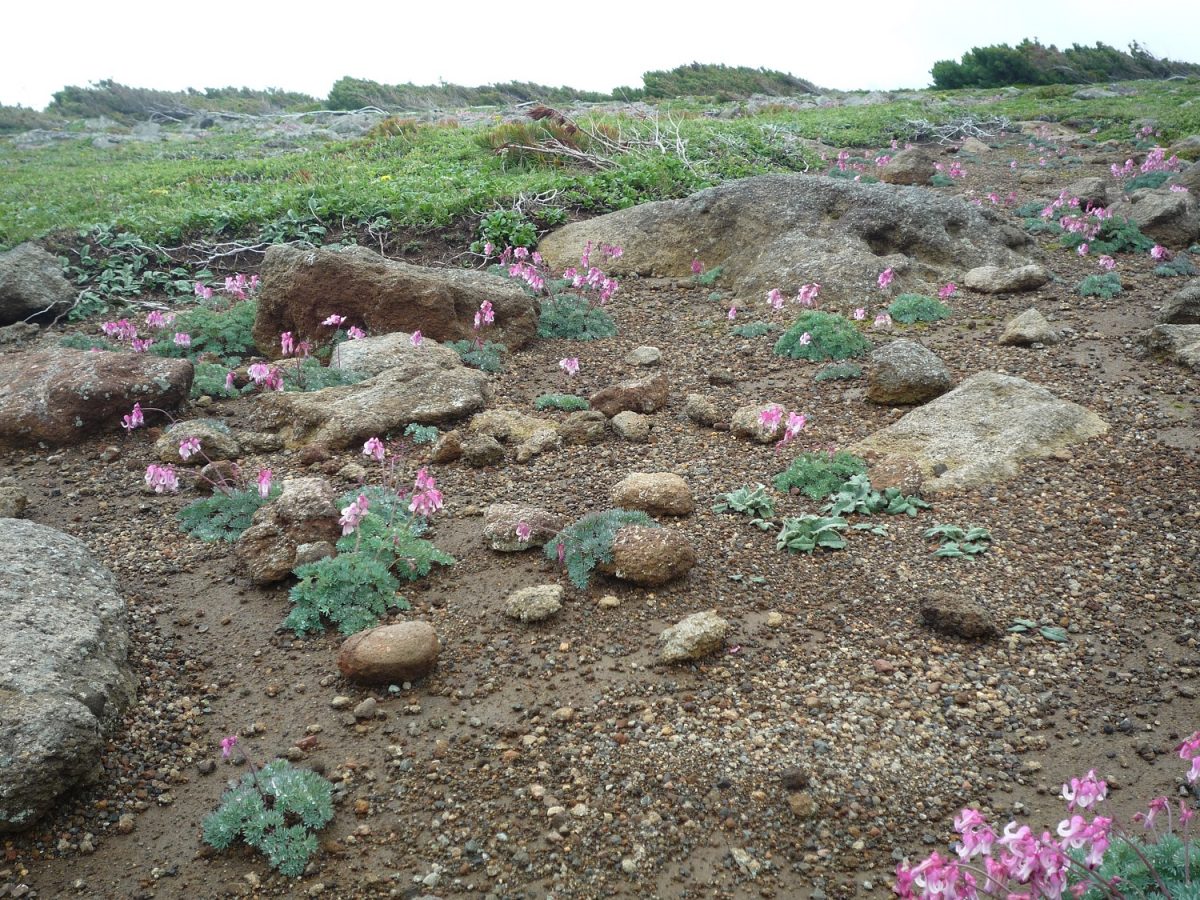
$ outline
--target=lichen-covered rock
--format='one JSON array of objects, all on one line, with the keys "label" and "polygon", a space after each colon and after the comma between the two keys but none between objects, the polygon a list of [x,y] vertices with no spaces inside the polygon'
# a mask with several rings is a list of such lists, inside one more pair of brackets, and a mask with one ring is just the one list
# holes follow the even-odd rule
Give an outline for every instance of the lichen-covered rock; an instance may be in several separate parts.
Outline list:
[{"label": "lichen-covered rock", "polygon": [[1109,211],[1115,219],[1127,218],[1145,234],[1161,244],[1173,249],[1185,248],[1200,238],[1200,204],[1190,191],[1178,192],[1164,188],[1157,190],[1137,190],[1125,199],[1112,204]]},{"label": "lichen-covered rock", "polygon": [[1159,323],[1173,325],[1200,325],[1200,279],[1193,279],[1167,301],[1161,309],[1157,318]]},{"label": "lichen-covered rock", "polygon": [[322,478],[304,477],[284,479],[280,496],[254,513],[251,526],[237,539],[235,551],[254,584],[270,584],[285,579],[300,563],[299,546],[324,543],[334,544],[339,536],[337,496],[331,485]]},{"label": "lichen-covered rock", "polygon": [[414,681],[428,674],[436,664],[441,649],[434,627],[425,621],[407,621],[400,623],[381,626],[354,634],[343,642],[338,654],[338,667],[343,676],[355,682],[366,684],[400,684]]},{"label": "lichen-covered rock", "polygon": [[935,160],[924,148],[914,147],[896,152],[887,164],[877,171],[879,179],[885,183],[897,185],[928,185],[935,171]]},{"label": "lichen-covered rock", "polygon": [[[783,407],[776,403],[745,405],[735,411],[730,424],[730,432],[736,436],[746,438],[762,444],[775,443],[783,437],[786,427],[786,417],[783,412]],[[778,410],[780,414],[777,419],[768,419],[764,421],[763,414]]]},{"label": "lichen-covered rock", "polygon": [[682,577],[696,564],[696,553],[685,537],[678,532],[668,528],[656,528],[629,524],[617,531],[613,541],[611,563],[598,566],[598,570],[609,572],[619,579],[641,586],[658,586]]},{"label": "lichen-covered rock", "polygon": [[451,348],[443,346],[431,338],[423,338],[418,345],[413,345],[411,333],[405,332],[393,332],[352,340],[344,341],[337,346],[330,360],[330,367],[372,376],[391,368],[417,360],[438,368],[454,368],[461,363],[461,356]]},{"label": "lichen-covered rock", "polygon": [[608,419],[604,414],[595,410],[585,410],[571,413],[558,429],[562,442],[566,446],[594,444],[604,440],[608,427]]},{"label": "lichen-covered rock", "polygon": [[632,411],[625,411],[616,414],[611,420],[611,427],[616,435],[626,441],[633,443],[644,443],[649,440],[651,429],[648,417]]},{"label": "lichen-covered rock", "polygon": [[715,403],[703,395],[694,393],[686,395],[684,413],[689,419],[699,425],[706,427],[712,427],[722,420],[722,416]]},{"label": "lichen-covered rock", "polygon": [[505,603],[505,615],[509,618],[525,623],[533,623],[545,620],[560,610],[562,605],[563,588],[558,584],[526,587],[519,589],[508,596]]},{"label": "lichen-covered rock", "polygon": [[[493,550],[500,552],[516,552],[542,546],[562,530],[566,523],[564,519],[540,507],[518,502],[492,503],[484,512],[483,535],[486,543]],[[530,531],[528,537],[523,540],[518,536],[518,529],[526,525]]]},{"label": "lichen-covered rock", "polygon": [[659,634],[659,642],[663,645],[658,656],[661,662],[671,664],[697,660],[717,651],[722,647],[729,629],[729,622],[718,615],[715,610],[692,614]]},{"label": "lichen-covered rock", "polygon": [[952,387],[953,382],[947,367],[936,354],[915,341],[902,339],[891,341],[875,349],[870,356],[871,365],[868,376],[867,399],[875,403],[887,405],[902,405],[923,403],[943,394]]},{"label": "lichen-covered rock", "polygon": [[1035,344],[1053,344],[1059,340],[1059,336],[1044,316],[1035,308],[1030,307],[1008,322],[999,340],[1000,345],[1028,346]]},{"label": "lichen-covered rock", "polygon": [[684,478],[672,473],[632,473],[612,487],[610,498],[614,507],[642,511],[652,515],[686,516],[694,511],[695,503],[691,490]]},{"label": "lichen-covered rock", "polygon": [[1014,268],[1005,268],[992,265],[978,267],[967,271],[963,279],[965,287],[983,293],[999,293],[1022,292],[1036,289],[1049,281],[1049,275],[1044,268],[1034,263]]},{"label": "lichen-covered rock", "polygon": [[504,449],[502,444],[492,435],[484,433],[468,434],[462,445],[462,457],[467,464],[476,468],[483,468],[500,464],[504,459]]},{"label": "lichen-covered rock", "polygon": [[12,324],[39,314],[53,316],[69,308],[74,300],[76,291],[63,275],[62,265],[57,258],[36,244],[24,243],[0,254],[0,326]]},{"label": "lichen-covered rock", "polygon": [[1139,334],[1136,339],[1139,349],[1144,353],[1164,353],[1175,361],[1196,371],[1200,371],[1200,324],[1196,325],[1159,325]]},{"label": "lichen-covered rock", "polygon": [[[236,460],[242,453],[242,448],[237,438],[227,425],[215,419],[197,419],[178,422],[168,426],[155,444],[154,451],[162,463],[202,465],[219,460]],[[201,442],[200,452],[189,456],[188,460],[183,460],[180,453],[180,442],[193,437]]]}]

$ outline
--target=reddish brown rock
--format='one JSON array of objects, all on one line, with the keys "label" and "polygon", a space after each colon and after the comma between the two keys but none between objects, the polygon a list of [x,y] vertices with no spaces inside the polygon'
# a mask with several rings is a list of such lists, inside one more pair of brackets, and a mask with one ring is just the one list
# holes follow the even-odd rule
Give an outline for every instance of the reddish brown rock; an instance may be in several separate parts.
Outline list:
[{"label": "reddish brown rock", "polygon": [[188,361],[134,353],[94,352],[58,348],[49,350],[17,353],[0,358],[0,446],[26,445],[41,442],[53,445],[75,444],[100,431],[115,428],[138,401],[144,408],[173,409],[188,396],[193,378],[193,365]]},{"label": "reddish brown rock", "polygon": [[696,564],[696,553],[684,535],[671,529],[629,525],[620,529],[613,540],[612,563],[598,567],[624,581],[643,586],[657,586],[682,577]]},{"label": "reddish brown rock", "polygon": [[255,513],[250,527],[237,539],[236,552],[254,584],[269,584],[282,580],[300,563],[297,558],[298,549],[301,545],[326,542],[332,544],[340,535],[336,495],[331,485],[321,478],[285,478],[282,491],[278,498]]},{"label": "reddish brown rock", "polygon": [[346,326],[355,325],[373,335],[420,330],[422,334],[439,342],[475,338],[474,317],[484,300],[491,301],[496,321],[488,330],[485,338],[505,344],[511,351],[523,347],[536,337],[537,309],[532,299],[514,282],[472,270],[427,268],[390,260],[364,247],[312,250],[280,245],[269,248],[262,266],[262,283],[254,329],[256,345],[268,356],[280,355],[279,333],[290,330],[297,340],[327,341],[331,330],[320,323],[334,312],[347,318]]},{"label": "reddish brown rock", "polygon": [[344,677],[360,683],[369,684],[411,682],[429,673],[437,662],[440,647],[436,633],[429,623],[421,621],[409,621],[370,629],[351,636],[342,644],[338,658],[338,667]]},{"label": "reddish brown rock", "polygon": [[639,413],[651,413],[665,406],[669,393],[669,380],[662,375],[651,378],[624,381],[600,390],[589,397],[589,405],[610,419],[622,411],[631,411]]},{"label": "reddish brown rock", "polygon": [[691,490],[686,481],[677,474],[661,473],[632,473],[614,486],[610,495],[613,505],[620,508],[643,511],[653,515],[687,516],[693,512],[695,505]]}]

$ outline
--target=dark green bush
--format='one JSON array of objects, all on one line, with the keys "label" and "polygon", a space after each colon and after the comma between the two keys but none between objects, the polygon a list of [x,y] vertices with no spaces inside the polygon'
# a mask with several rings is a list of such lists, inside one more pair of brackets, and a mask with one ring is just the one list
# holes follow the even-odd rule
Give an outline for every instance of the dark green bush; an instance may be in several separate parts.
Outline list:
[{"label": "dark green bush", "polygon": [[929,323],[947,318],[951,313],[950,308],[934,298],[924,295],[906,293],[898,296],[888,307],[888,312],[892,319],[903,324],[912,324],[920,322]]},{"label": "dark green bush", "polygon": [[817,382],[829,380],[849,380],[856,379],[862,376],[862,369],[857,365],[843,363],[826,366],[813,376],[813,380]]},{"label": "dark green bush", "polygon": [[538,336],[542,338],[557,338],[587,341],[602,339],[614,336],[618,332],[615,323],[605,310],[589,303],[586,299],[570,295],[562,295],[543,301],[540,305]]},{"label": "dark green bush", "polygon": [[866,472],[866,461],[844,450],[832,453],[812,451],[802,453],[794,459],[788,469],[774,478],[774,486],[783,493],[795,488],[814,500],[822,499],[835,491],[852,477]]},{"label": "dark green bush", "polygon": [[[775,355],[812,361],[839,360],[863,355],[870,347],[870,343],[851,321],[840,315],[815,310],[802,313],[793,325],[779,338],[774,347]],[[801,343],[802,336],[806,333],[810,335],[811,340],[808,344]]]},{"label": "dark green bush", "polygon": [[[1141,232],[1130,220],[1108,218],[1103,221],[1096,237],[1087,241],[1091,254],[1108,255],[1125,252],[1138,254],[1148,252],[1154,245],[1154,241]],[[1085,238],[1078,233],[1066,232],[1060,238],[1060,245],[1073,249],[1085,242]]]}]

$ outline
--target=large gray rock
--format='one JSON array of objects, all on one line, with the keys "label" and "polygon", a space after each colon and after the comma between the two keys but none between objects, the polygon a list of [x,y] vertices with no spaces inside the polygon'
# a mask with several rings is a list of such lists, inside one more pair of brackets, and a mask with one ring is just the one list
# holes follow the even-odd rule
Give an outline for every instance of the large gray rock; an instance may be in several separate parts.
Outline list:
[{"label": "large gray rock", "polygon": [[0,646],[0,832],[23,830],[52,808],[60,794],[95,780],[100,774],[100,756],[106,740],[133,699],[135,683],[127,664],[128,638],[125,606],[114,578],[78,540],[46,526],[22,520],[0,519]]},{"label": "large gray rock", "polygon": [[1166,354],[1172,360],[1200,372],[1200,324],[1187,324],[1185,325],[1159,325],[1138,335],[1137,340],[1142,352]]},{"label": "large gray rock", "polygon": [[1165,188],[1158,190],[1137,190],[1126,199],[1113,204],[1109,209],[1114,219],[1127,218],[1136,225],[1141,231],[1161,244],[1174,249],[1185,248],[1200,237],[1200,203],[1191,192],[1177,192]]},{"label": "large gray rock", "polygon": [[511,351],[527,345],[537,334],[537,306],[515,281],[471,270],[421,267],[387,259],[364,247],[310,250],[281,244],[268,249],[262,265],[262,282],[254,328],[254,340],[265,355],[279,356],[279,333],[290,330],[298,340],[327,340],[333,329],[320,323],[333,313],[347,317],[347,324],[363,328],[370,334],[419,331],[439,342],[475,338],[474,317],[484,300],[492,302],[496,322],[487,329],[487,339],[506,344]]},{"label": "large gray rock", "polygon": [[0,326],[14,323],[39,314],[57,314],[70,307],[75,297],[75,290],[63,275],[62,266],[58,259],[34,243],[26,243],[0,254]]},{"label": "large gray rock", "polygon": [[469,415],[485,406],[492,393],[486,373],[464,367],[459,361],[432,355],[409,359],[357,384],[330,388],[308,393],[274,393],[261,395],[257,400],[260,420],[264,426],[278,431],[288,445],[295,446],[307,443],[322,443],[332,448],[343,448],[360,443],[369,437],[404,428],[409,423],[439,425]]},{"label": "large gray rock", "polygon": [[917,463],[924,477],[923,491],[927,493],[974,487],[1015,477],[1021,460],[1048,456],[1057,451],[1106,432],[1108,427],[1096,414],[1079,405],[1059,399],[1043,387],[1015,377],[986,372],[970,377],[955,389],[905,415],[901,419],[849,448],[854,454],[905,457]]},{"label": "large gray rock", "polygon": [[538,248],[554,269],[576,264],[585,242],[619,244],[625,253],[609,267],[614,275],[689,277],[691,260],[697,256],[711,267],[721,265],[736,297],[760,299],[771,288],[794,292],[802,283],[820,282],[823,299],[858,304],[862,296],[876,291],[879,272],[889,266],[896,270],[899,290],[930,294],[947,281],[958,278],[962,268],[989,264],[1012,268],[1028,261],[1016,251],[1030,247],[1030,239],[998,213],[925,188],[858,183],[844,179],[798,175],[767,175],[726,183],[683,199],[644,204],[567,226],[543,238]]},{"label": "large gray rock", "polygon": [[54,445],[75,444],[92,436],[97,431],[115,427],[138,401],[144,408],[173,409],[188,396],[193,378],[193,366],[188,360],[166,359],[146,354],[85,351],[59,348],[15,353],[0,357],[0,446],[44,443]]},{"label": "large gray rock", "polygon": [[1049,280],[1049,275],[1040,265],[1030,264],[1012,268],[1006,268],[995,266],[982,266],[967,271],[963,279],[965,287],[983,293],[999,293],[1022,292],[1038,288]]},{"label": "large gray rock", "polygon": [[885,405],[902,405],[923,403],[943,394],[951,388],[953,382],[947,367],[935,353],[915,341],[902,339],[892,341],[875,349],[870,356],[871,365],[868,377],[867,398],[872,402]]},{"label": "large gray rock", "polygon": [[418,347],[413,345],[411,333],[394,332],[355,340],[347,340],[338,345],[330,361],[330,367],[372,375],[376,375],[390,368],[402,365],[411,360],[426,361],[430,364],[445,368],[453,368],[461,363],[461,358],[455,350],[443,346],[431,338],[422,338]]},{"label": "large gray rock", "polygon": [[1191,281],[1165,303],[1158,316],[1158,320],[1161,324],[1180,325],[1200,325],[1200,278]]}]

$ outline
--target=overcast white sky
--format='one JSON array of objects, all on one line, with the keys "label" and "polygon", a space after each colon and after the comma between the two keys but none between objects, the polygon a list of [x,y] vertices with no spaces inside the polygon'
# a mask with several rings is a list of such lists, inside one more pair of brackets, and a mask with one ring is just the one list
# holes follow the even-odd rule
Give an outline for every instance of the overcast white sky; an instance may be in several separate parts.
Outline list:
[{"label": "overcast white sky", "polygon": [[324,97],[335,80],[346,75],[388,83],[445,81],[468,85],[514,80],[606,91],[618,85],[640,85],[642,72],[696,61],[781,69],[824,86],[843,89],[928,86],[930,66],[939,59],[958,58],[971,47],[1034,38],[1060,47],[1101,41],[1123,49],[1135,39],[1157,56],[1200,63],[1200,2],[1185,0],[1148,9],[1119,0],[964,0],[943,3],[865,0],[811,5],[794,0],[678,3],[620,0],[557,3],[460,0],[323,2],[250,0],[174,3],[169,0],[36,1],[11,4],[4,12],[6,38],[0,60],[0,103],[45,108],[55,90],[109,78],[133,86],[172,89],[231,86],[278,87]]}]

